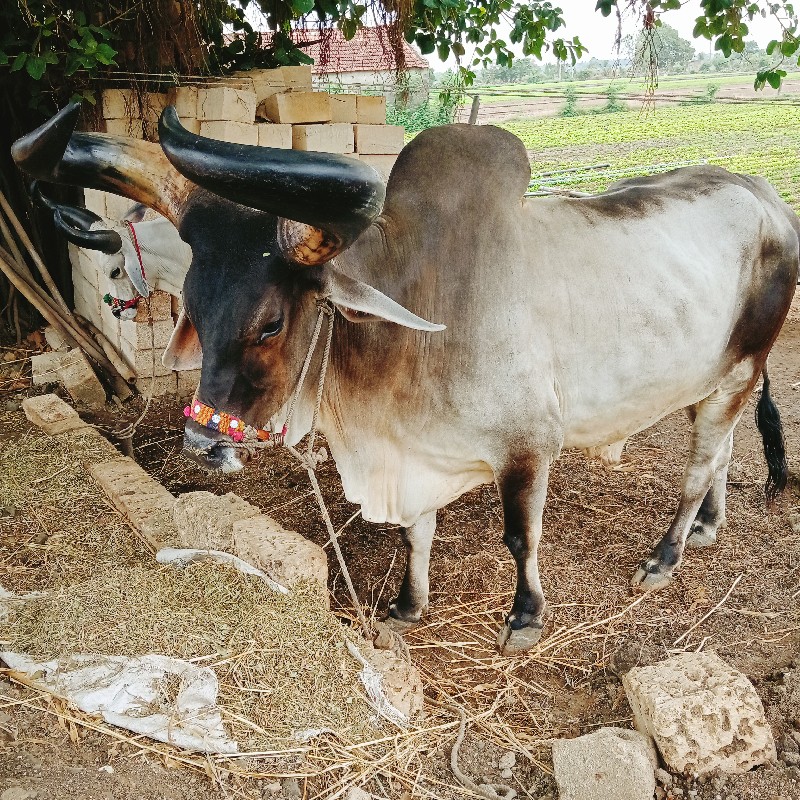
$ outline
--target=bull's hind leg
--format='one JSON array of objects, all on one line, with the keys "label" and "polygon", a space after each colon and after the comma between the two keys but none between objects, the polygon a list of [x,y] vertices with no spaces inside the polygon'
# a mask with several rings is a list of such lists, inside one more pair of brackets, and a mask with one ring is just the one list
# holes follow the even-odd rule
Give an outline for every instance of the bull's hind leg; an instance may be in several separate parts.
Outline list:
[{"label": "bull's hind leg", "polygon": [[418,623],[428,604],[429,582],[429,565],[431,549],[436,526],[436,512],[433,511],[420,518],[414,525],[404,529],[402,534],[407,556],[406,569],[400,591],[397,597],[389,606],[389,617],[387,621],[393,627],[402,629]]},{"label": "bull's hind leg", "polygon": [[719,498],[712,485],[718,481],[722,483],[721,490],[724,498],[724,479],[730,455],[733,430],[751,393],[758,374],[751,363],[738,365],[712,394],[696,406],[696,417],[692,432],[690,451],[683,478],[682,493],[678,508],[668,531],[658,543],[648,559],[643,562],[633,577],[632,585],[643,590],[657,589],[669,584],[674,570],[680,563],[687,537],[706,497],[711,494],[710,504]]},{"label": "bull's hind leg", "polygon": [[[726,494],[728,469],[733,445],[733,435],[731,434],[726,443],[727,451],[722,453],[719,459],[719,464],[710,488],[706,494],[691,526],[686,542],[686,548],[697,548],[710,546],[715,544],[718,530],[725,525]],[[697,407],[692,405],[685,410],[691,422],[695,423]]]},{"label": "bull's hind leg", "polygon": [[545,621],[546,604],[539,577],[537,552],[542,530],[542,516],[546,495],[550,461],[542,458],[512,464],[497,480],[503,508],[504,520],[504,540],[516,562],[517,574],[517,584],[511,611],[497,638],[497,645],[502,654],[509,655],[527,650],[534,646],[541,636]]}]

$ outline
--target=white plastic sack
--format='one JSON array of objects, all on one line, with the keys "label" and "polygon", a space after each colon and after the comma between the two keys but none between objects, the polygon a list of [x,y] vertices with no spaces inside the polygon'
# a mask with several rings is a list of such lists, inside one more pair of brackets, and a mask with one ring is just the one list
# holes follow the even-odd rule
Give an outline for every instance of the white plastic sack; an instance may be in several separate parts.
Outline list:
[{"label": "white plastic sack", "polygon": [[[217,704],[218,682],[213,670],[178,659],[154,654],[138,657],[87,655],[72,655],[59,660],[37,662],[25,655],[5,651],[0,656],[13,669],[25,673],[35,685],[67,699],[86,713],[100,715],[106,722],[185,749],[210,753],[230,754],[238,752],[238,744],[227,736]],[[165,693],[171,678],[178,680],[178,688],[174,698]]]}]

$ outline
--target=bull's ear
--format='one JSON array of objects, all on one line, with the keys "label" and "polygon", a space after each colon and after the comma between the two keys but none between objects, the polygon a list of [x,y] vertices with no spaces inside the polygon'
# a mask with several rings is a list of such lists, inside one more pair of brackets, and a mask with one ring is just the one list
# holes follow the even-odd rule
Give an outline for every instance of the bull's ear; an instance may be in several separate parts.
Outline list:
[{"label": "bull's ear", "polygon": [[351,278],[331,267],[327,267],[327,275],[326,296],[350,322],[360,322],[389,321],[408,328],[432,332],[443,331],[446,326],[430,322],[416,315],[370,285]]},{"label": "bull's ear", "polygon": [[127,254],[123,249],[125,271],[134,288],[143,298],[149,298],[151,291],[144,274],[137,254],[131,255],[130,250],[133,248],[128,248]]},{"label": "bull's ear", "polygon": [[198,335],[195,327],[184,311],[181,310],[177,323],[166,349],[162,357],[162,362],[165,367],[177,371],[200,369],[202,364],[202,352]]}]

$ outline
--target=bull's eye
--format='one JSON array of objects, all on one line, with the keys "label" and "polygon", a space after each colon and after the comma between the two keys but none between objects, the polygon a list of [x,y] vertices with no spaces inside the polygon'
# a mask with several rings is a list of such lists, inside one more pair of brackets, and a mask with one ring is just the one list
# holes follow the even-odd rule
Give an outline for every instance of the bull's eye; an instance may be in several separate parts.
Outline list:
[{"label": "bull's eye", "polygon": [[283,327],[283,317],[265,325],[259,338],[259,344],[279,333]]},{"label": "bull's eye", "polygon": [[115,280],[117,279],[121,276],[121,272],[120,268],[115,268],[110,274],[110,278]]}]

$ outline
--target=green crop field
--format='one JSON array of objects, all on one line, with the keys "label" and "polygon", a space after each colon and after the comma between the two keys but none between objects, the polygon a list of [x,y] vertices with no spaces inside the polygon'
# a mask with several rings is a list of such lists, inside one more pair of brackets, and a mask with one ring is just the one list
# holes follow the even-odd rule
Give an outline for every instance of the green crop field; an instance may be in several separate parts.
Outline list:
[{"label": "green crop field", "polygon": [[[763,102],[754,101],[735,104],[717,103],[658,108],[646,114],[633,111],[506,122],[501,125],[521,138],[530,153],[533,174],[602,163],[609,163],[613,170],[632,170],[631,174],[640,174],[652,165],[704,159],[732,170],[764,176],[773,184],[784,199],[800,212],[800,105],[790,102]],[[601,172],[594,175],[588,173],[571,178],[567,186],[578,190],[592,192],[601,190],[619,178]]]}]

